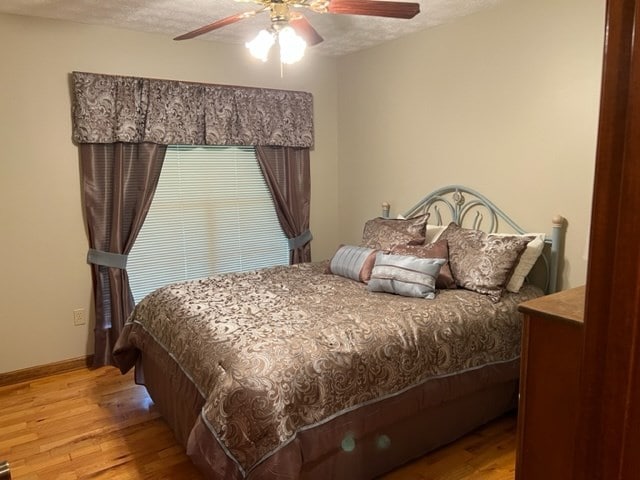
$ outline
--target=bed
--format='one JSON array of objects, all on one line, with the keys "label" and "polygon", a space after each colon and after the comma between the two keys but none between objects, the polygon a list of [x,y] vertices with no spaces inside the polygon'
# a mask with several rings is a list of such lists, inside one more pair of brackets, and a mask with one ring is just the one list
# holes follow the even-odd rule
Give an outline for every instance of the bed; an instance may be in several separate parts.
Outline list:
[{"label": "bed", "polygon": [[[383,216],[366,222],[361,245],[340,247],[330,261],[222,275],[170,285],[153,292],[137,305],[116,345],[113,356],[123,373],[135,366],[136,383],[143,384],[190,457],[208,479],[371,479],[457,438],[516,406],[521,322],[517,304],[555,290],[563,240],[562,217],[554,218],[551,234],[531,234],[521,228],[484,196],[460,185],[433,191],[398,219],[388,219],[389,205],[383,205]],[[526,256],[532,265],[526,265],[521,286],[511,285]],[[435,245],[449,250],[433,256]],[[530,249],[535,242],[537,253],[532,261]],[[503,264],[504,256],[510,256],[510,267]]]}]

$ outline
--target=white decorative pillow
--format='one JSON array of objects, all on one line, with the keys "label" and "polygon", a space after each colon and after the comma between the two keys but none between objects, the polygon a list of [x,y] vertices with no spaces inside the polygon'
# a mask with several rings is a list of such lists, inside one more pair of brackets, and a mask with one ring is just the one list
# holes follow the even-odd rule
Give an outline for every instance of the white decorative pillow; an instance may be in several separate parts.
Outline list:
[{"label": "white decorative pillow", "polygon": [[522,235],[515,235],[506,233],[504,234],[490,234],[490,236],[517,236],[527,238],[534,238],[527,245],[518,262],[506,286],[506,290],[515,293],[519,292],[526,278],[544,249],[546,235],[543,233],[533,233]]},{"label": "white decorative pillow", "polygon": [[426,224],[425,244],[432,243],[436,242],[439,238],[442,233],[446,230],[447,226],[445,225],[434,225]]},{"label": "white decorative pillow", "polygon": [[405,296],[431,299],[435,298],[435,290],[436,280],[441,267],[447,259],[431,258],[419,258],[411,256],[396,255],[377,252],[376,259],[368,285],[369,291],[381,291]]},{"label": "white decorative pillow", "polygon": [[330,261],[328,268],[328,272],[365,283],[369,281],[375,260],[376,250],[364,247],[360,247],[347,245],[341,245],[338,249]]}]

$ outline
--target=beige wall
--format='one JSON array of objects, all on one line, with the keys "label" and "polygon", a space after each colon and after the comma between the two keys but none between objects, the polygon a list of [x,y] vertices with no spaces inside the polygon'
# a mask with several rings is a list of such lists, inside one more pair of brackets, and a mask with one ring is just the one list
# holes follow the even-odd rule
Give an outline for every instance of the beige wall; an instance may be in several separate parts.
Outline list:
[{"label": "beige wall", "polygon": [[277,63],[261,64],[248,59],[245,48],[203,41],[173,42],[169,37],[100,27],[6,15],[0,15],[0,142],[2,146],[0,168],[0,373],[82,356],[93,351],[90,325],[75,327],[71,311],[79,308],[90,309],[90,271],[85,261],[87,244],[81,206],[77,148],[72,144],[68,74],[74,70],[226,84],[305,90],[314,95],[316,145],[312,155],[312,224],[314,257],[329,257],[337,243],[337,80],[335,60],[307,55],[305,61],[287,70],[282,80]]},{"label": "beige wall", "polygon": [[464,184],[486,194],[526,229],[550,232],[550,218],[559,213],[568,218],[565,270],[562,285],[566,288],[584,283],[586,272],[585,249],[592,192],[603,42],[604,4],[601,0],[508,0],[494,8],[339,60],[339,188],[341,233],[343,242],[357,242],[365,219],[379,214],[379,204],[386,199],[392,204],[392,215],[408,209],[430,191],[449,184]]}]

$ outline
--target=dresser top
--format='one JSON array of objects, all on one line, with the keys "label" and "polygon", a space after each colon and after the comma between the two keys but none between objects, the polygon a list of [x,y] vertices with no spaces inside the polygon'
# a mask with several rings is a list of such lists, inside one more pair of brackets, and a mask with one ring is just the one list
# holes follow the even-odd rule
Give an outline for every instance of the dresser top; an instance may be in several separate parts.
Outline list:
[{"label": "dresser top", "polygon": [[585,286],[581,286],[537,298],[520,304],[519,309],[521,312],[555,319],[582,323],[584,318]]}]

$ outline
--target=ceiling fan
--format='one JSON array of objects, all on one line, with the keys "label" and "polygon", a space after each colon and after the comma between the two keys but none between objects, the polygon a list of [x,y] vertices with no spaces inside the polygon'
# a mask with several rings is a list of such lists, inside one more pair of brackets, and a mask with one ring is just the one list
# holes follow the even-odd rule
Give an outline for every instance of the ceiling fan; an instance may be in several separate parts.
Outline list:
[{"label": "ceiling fan", "polygon": [[254,56],[266,61],[269,50],[277,38],[280,46],[282,63],[293,63],[301,58],[307,45],[311,46],[320,43],[324,40],[302,13],[294,10],[305,8],[317,13],[323,13],[361,15],[407,19],[412,18],[419,13],[420,7],[419,3],[376,0],[235,0],[240,2],[255,3],[261,6],[255,10],[239,13],[219,20],[177,37],[173,40],[183,40],[190,39],[237,22],[268,10],[272,26],[267,30],[262,30],[255,39],[245,44]]}]

